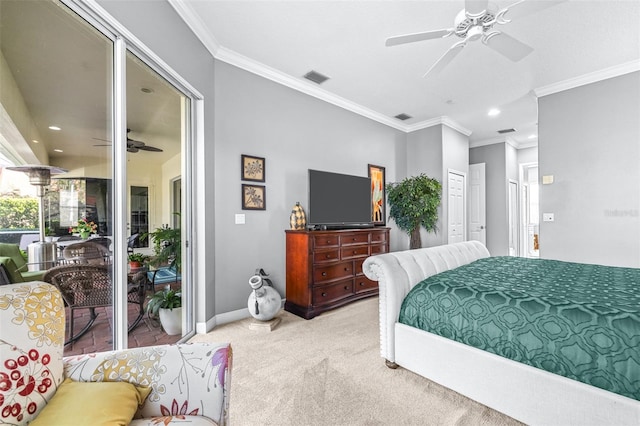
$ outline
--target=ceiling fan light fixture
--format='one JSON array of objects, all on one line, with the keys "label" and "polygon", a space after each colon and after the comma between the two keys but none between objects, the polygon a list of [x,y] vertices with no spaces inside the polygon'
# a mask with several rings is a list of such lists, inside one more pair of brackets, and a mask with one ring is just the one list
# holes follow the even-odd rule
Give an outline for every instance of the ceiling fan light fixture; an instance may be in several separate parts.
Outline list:
[{"label": "ceiling fan light fixture", "polygon": [[490,117],[499,115],[501,112],[500,110],[496,108],[493,108],[488,111],[487,115],[490,116]]},{"label": "ceiling fan light fixture", "polygon": [[511,133],[516,131],[516,129],[514,128],[508,128],[506,129],[502,129],[497,131],[497,133],[502,134]]}]

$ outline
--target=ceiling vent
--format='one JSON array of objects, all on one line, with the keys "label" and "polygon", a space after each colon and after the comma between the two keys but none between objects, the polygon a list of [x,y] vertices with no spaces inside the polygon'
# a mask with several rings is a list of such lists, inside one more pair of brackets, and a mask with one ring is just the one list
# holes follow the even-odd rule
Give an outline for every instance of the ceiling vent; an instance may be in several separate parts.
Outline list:
[{"label": "ceiling vent", "polygon": [[323,83],[329,79],[330,78],[322,74],[312,70],[305,74],[304,77],[305,78],[313,82],[318,84],[322,84]]},{"label": "ceiling vent", "polygon": [[517,130],[513,128],[510,128],[506,129],[498,130],[497,133],[502,134],[511,133],[516,131]]},{"label": "ceiling vent", "polygon": [[396,115],[394,118],[404,121],[409,119],[412,118],[412,117],[407,114],[403,113]]}]

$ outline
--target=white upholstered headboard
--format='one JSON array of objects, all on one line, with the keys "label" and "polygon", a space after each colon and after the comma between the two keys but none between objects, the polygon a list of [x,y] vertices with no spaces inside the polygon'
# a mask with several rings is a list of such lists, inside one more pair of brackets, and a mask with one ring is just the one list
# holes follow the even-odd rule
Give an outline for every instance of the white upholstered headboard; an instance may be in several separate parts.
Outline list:
[{"label": "white upholstered headboard", "polygon": [[363,272],[370,279],[378,281],[379,287],[381,355],[390,362],[395,362],[394,331],[402,301],[412,287],[429,276],[467,264],[481,258],[489,257],[490,253],[484,245],[476,240],[427,248],[394,252],[368,257],[363,264]]}]

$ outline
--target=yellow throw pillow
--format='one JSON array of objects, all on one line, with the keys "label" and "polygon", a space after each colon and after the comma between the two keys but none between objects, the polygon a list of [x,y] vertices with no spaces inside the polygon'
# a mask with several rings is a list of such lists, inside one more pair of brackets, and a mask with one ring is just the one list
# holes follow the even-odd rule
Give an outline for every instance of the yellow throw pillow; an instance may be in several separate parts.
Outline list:
[{"label": "yellow throw pillow", "polygon": [[38,415],[30,424],[30,426],[65,426],[90,425],[95,426],[102,425],[129,425],[138,408],[144,401],[151,391],[150,387],[138,387],[128,382],[76,382],[67,378],[60,386],[53,397]]}]

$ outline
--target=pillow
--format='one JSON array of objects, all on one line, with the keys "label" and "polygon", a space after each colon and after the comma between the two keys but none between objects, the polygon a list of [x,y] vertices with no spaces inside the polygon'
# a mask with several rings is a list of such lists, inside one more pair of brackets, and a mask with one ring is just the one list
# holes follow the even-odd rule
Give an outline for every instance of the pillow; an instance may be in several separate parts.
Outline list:
[{"label": "pillow", "polygon": [[137,411],[138,406],[142,404],[151,391],[150,387],[139,387],[127,382],[75,382],[67,378],[60,386],[53,397],[37,416],[30,424],[31,426],[78,425],[128,425]]}]

